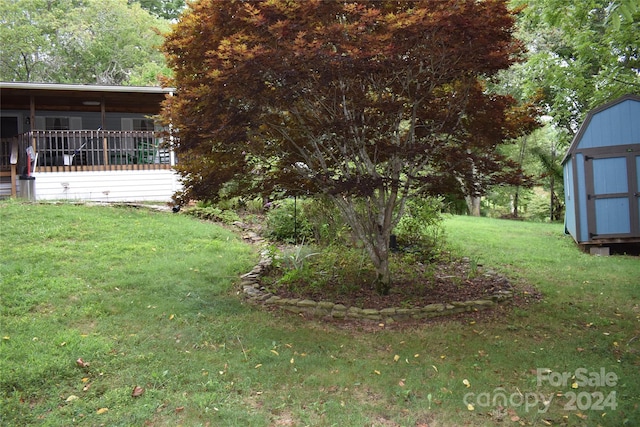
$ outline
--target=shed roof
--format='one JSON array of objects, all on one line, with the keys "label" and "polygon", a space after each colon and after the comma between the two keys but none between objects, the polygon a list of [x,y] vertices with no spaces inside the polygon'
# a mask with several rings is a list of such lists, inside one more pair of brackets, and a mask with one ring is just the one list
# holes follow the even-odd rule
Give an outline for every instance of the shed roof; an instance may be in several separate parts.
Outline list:
[{"label": "shed roof", "polygon": [[571,155],[577,148],[585,133],[589,127],[594,116],[599,113],[626,101],[631,100],[640,102],[640,96],[635,94],[628,94],[600,106],[590,111],[587,115],[579,130],[573,139],[562,161],[562,165],[569,159]]},{"label": "shed roof", "polygon": [[150,113],[154,114],[160,112],[160,104],[166,95],[176,91],[172,88],[128,86],[112,86],[15,82],[14,82],[0,82],[0,109],[30,110],[30,100],[33,95],[36,110],[73,111],[101,111],[101,102],[103,102],[108,111],[119,112]]}]

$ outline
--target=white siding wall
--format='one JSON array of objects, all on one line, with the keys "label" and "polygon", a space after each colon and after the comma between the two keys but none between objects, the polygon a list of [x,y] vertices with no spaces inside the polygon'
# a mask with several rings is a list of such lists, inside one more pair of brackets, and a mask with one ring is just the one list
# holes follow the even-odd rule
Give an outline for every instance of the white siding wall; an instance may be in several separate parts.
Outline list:
[{"label": "white siding wall", "polygon": [[182,188],[177,174],[171,170],[121,171],[79,172],[58,172],[34,173],[35,181],[35,194],[37,200],[80,200],[103,201],[124,201],[128,202],[143,201],[170,201],[173,194]]}]

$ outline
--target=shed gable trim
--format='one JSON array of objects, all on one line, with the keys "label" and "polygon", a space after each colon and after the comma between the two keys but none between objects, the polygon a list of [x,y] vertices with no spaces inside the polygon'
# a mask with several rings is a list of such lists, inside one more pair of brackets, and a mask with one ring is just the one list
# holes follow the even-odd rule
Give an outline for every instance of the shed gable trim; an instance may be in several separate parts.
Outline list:
[{"label": "shed gable trim", "polygon": [[562,161],[562,165],[566,162],[576,150],[585,133],[589,127],[594,116],[599,113],[627,101],[633,101],[640,102],[640,95],[628,94],[600,106],[590,111],[587,115],[578,132],[573,139]]}]

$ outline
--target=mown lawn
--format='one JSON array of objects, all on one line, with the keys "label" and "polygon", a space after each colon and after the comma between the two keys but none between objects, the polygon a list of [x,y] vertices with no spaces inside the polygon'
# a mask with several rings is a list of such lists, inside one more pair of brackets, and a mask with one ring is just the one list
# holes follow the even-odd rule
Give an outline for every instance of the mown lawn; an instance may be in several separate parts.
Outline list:
[{"label": "mown lawn", "polygon": [[[506,316],[478,321],[438,322],[406,328],[375,325],[345,325],[306,320],[294,315],[267,312],[242,302],[234,286],[239,275],[249,270],[258,258],[258,249],[244,244],[236,235],[213,224],[180,215],[119,207],[23,204],[5,200],[0,203],[0,396],[0,425],[175,426],[386,426],[521,425],[602,426],[640,425],[640,258],[627,256],[594,257],[581,253],[563,232],[562,226],[462,217],[447,218],[446,226],[452,251],[508,275],[516,283],[533,285],[545,295],[543,301],[524,308],[514,308]],[[135,386],[142,395],[131,396]]]}]

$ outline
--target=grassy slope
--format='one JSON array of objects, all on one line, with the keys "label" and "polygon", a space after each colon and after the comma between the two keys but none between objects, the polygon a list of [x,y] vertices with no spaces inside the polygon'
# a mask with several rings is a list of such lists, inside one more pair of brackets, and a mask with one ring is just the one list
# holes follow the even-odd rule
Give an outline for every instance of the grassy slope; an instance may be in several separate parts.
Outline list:
[{"label": "grassy slope", "polygon": [[[537,392],[555,396],[549,410],[544,414],[513,401],[506,416],[533,425],[637,425],[640,391],[638,327],[640,259],[628,257],[593,258],[579,252],[558,226],[458,217],[447,219],[448,238],[457,251],[522,282],[532,284],[545,293],[545,301],[525,310],[516,309],[504,319],[474,323],[460,322],[437,324],[400,331],[376,326],[343,328],[281,314],[268,313],[240,302],[231,283],[256,260],[256,253],[223,229],[182,216],[118,208],[25,205],[3,201],[0,207],[0,307],[0,425],[222,425],[229,426],[344,425],[494,425],[502,414],[493,407],[482,406],[474,399],[502,387],[507,396]],[[555,394],[572,391],[571,387],[537,386],[536,367],[570,372],[582,367],[616,372],[618,385],[600,390],[616,392],[616,411],[563,410],[566,399]],[[469,412],[463,396],[472,391],[475,409]],[[145,393],[136,399],[130,396],[135,384],[144,387]],[[87,369],[75,365],[78,357],[91,364]]]}]

